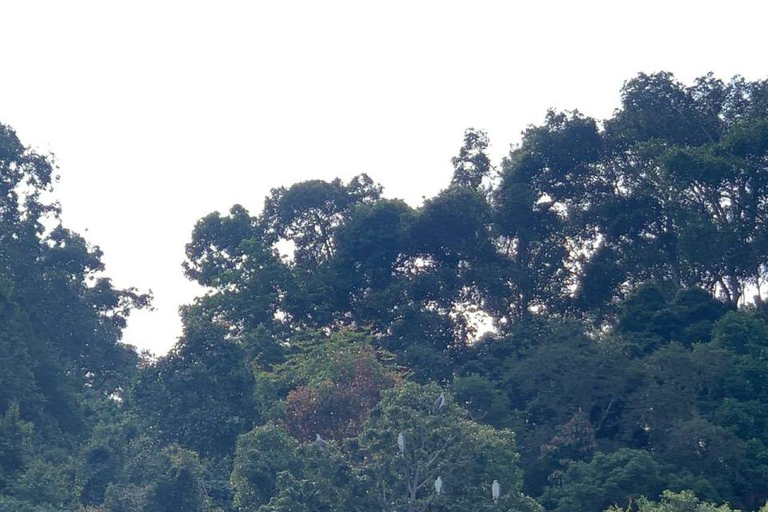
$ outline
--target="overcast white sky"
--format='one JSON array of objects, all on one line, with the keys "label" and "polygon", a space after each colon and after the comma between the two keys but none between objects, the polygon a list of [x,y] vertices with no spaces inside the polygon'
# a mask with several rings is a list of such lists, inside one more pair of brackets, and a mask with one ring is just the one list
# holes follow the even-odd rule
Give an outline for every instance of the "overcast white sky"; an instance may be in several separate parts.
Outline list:
[{"label": "overcast white sky", "polygon": [[663,1],[387,2],[282,1],[140,2],[0,0],[0,122],[14,127],[24,143],[56,154],[62,176],[55,192],[63,207],[65,224],[104,249],[107,271],[118,285],[154,290],[156,311],[134,315],[126,334],[126,341],[161,353],[168,350],[181,332],[176,308],[200,292],[182,276],[183,250],[196,219],[239,202],[257,213],[270,188],[312,178],[348,178],[364,171],[384,185],[387,196],[403,198],[415,205],[447,185],[451,172],[450,159],[460,147],[464,129],[471,126],[488,130],[497,161],[518,140],[525,125],[542,122],[546,108],[575,109],[602,119],[617,107],[622,83],[641,71],[669,70],[686,82],[711,70],[724,79],[740,73],[750,79],[768,78],[767,1]]}]

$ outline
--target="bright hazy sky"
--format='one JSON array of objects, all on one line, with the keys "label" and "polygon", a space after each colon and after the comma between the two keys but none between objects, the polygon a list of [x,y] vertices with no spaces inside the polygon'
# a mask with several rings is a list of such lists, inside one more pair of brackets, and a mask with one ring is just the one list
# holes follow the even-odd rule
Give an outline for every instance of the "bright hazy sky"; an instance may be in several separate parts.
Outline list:
[{"label": "bright hazy sky", "polygon": [[132,316],[125,341],[161,353],[168,350],[181,332],[176,308],[200,292],[181,275],[184,246],[197,219],[215,210],[224,211],[237,202],[257,213],[270,188],[312,178],[349,178],[364,171],[384,186],[387,196],[403,198],[415,205],[447,185],[451,174],[450,159],[459,149],[465,127],[488,130],[497,162],[526,125],[542,121],[547,108],[574,109],[604,119],[618,106],[621,84],[639,72],[669,70],[686,82],[711,70],[724,80],[738,73],[750,79],[768,78],[768,1],[554,1],[379,2],[289,1],[145,2],[0,0],[0,122],[14,127],[24,143],[56,154],[61,178],[56,190],[66,224],[103,249],[108,273],[118,285],[154,290],[156,310]]}]

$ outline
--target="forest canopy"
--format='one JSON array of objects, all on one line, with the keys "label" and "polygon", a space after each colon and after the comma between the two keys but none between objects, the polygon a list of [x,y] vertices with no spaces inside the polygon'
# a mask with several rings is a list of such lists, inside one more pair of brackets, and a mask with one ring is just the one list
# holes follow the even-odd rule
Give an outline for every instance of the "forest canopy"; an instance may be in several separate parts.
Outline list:
[{"label": "forest canopy", "polygon": [[0,125],[0,512],[215,512],[503,510],[525,512],[760,510],[768,500],[768,316],[764,302],[768,263],[768,81],[720,80],[710,73],[686,86],[668,72],[632,77],[621,90],[621,105],[608,120],[595,120],[577,111],[549,111],[542,124],[528,127],[501,163],[491,161],[487,133],[470,127],[452,161],[453,177],[442,191],[418,206],[385,196],[383,188],[365,173],[348,180],[310,180],[271,190],[258,213],[236,205],[198,220],[187,245],[183,273],[207,291],[180,310],[184,332],[170,353],[154,358],[121,341],[130,312],[151,306],[149,294],[115,287],[106,275],[100,249],[62,225],[59,206],[45,200],[56,179],[53,159],[25,146],[10,127]]}]

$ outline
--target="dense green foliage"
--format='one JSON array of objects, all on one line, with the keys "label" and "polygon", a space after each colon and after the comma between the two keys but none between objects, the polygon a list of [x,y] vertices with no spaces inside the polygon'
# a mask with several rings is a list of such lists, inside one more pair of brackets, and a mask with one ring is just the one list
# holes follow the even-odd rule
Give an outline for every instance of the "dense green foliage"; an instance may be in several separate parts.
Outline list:
[{"label": "dense green foliage", "polygon": [[[60,224],[58,207],[44,200],[54,181],[52,159],[24,147],[10,128],[0,125],[0,511],[167,512],[409,511],[446,510],[709,512],[760,509],[768,500],[768,317],[763,299],[768,269],[768,81],[721,81],[708,74],[687,88],[668,73],[638,76],[624,84],[621,108],[602,122],[575,112],[548,112],[543,125],[530,127],[498,167],[489,160],[487,134],[470,128],[453,162],[454,175],[444,190],[418,207],[383,197],[383,189],[364,174],[346,182],[313,180],[273,190],[257,215],[236,204],[227,214],[214,212],[197,222],[186,250],[185,274],[208,291],[182,310],[184,334],[169,354],[152,360],[120,341],[130,311],[149,306],[150,296],[114,287],[105,276],[100,250]],[[497,501],[491,498],[494,480],[501,486]]]}]

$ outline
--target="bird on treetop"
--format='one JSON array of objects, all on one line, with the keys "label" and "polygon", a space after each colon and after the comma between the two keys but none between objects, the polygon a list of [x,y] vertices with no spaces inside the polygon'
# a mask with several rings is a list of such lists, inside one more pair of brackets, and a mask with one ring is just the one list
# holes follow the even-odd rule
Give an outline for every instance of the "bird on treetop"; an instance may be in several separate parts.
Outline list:
[{"label": "bird on treetop", "polygon": [[434,484],[435,490],[437,495],[440,495],[443,486],[443,482],[440,476],[438,476],[435,481]]},{"label": "bird on treetop", "polygon": [[436,414],[437,413],[445,406],[446,402],[444,394],[442,392],[435,402],[434,406],[434,410]]},{"label": "bird on treetop", "polygon": [[328,446],[328,442],[321,438],[320,434],[316,434],[316,439],[313,444],[318,447],[321,448],[325,448]]}]

